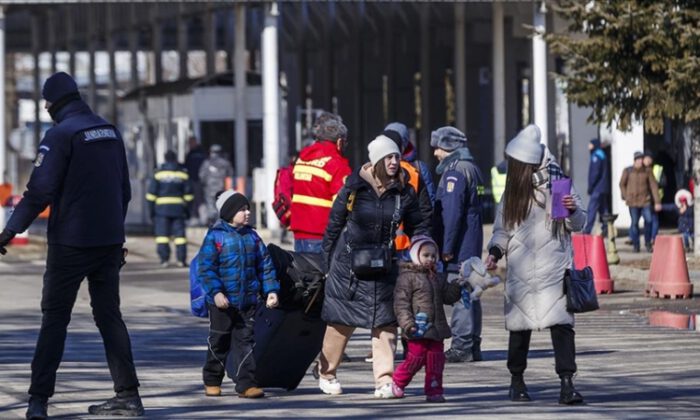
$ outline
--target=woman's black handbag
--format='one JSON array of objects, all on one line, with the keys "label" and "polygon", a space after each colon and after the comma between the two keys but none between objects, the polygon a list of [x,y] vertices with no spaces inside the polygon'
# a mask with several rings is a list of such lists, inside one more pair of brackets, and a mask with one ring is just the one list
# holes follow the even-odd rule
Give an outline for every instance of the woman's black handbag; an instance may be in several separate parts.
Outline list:
[{"label": "woman's black handbag", "polygon": [[388,248],[385,244],[379,245],[353,248],[351,252],[351,269],[357,278],[369,278],[388,274],[391,270],[392,264],[392,250]]},{"label": "woman's black handbag", "polygon": [[382,277],[390,273],[392,268],[393,252],[393,243],[396,229],[400,221],[400,196],[396,195],[394,212],[392,218],[389,242],[384,244],[376,244],[357,246],[347,245],[351,260],[351,270],[355,277],[365,280],[381,280]]},{"label": "woman's black handbag", "polygon": [[587,266],[581,270],[571,269],[566,270],[564,276],[564,292],[566,296],[566,301],[567,311],[573,313],[581,313],[593,311],[599,309],[593,277],[593,273],[591,267]]}]

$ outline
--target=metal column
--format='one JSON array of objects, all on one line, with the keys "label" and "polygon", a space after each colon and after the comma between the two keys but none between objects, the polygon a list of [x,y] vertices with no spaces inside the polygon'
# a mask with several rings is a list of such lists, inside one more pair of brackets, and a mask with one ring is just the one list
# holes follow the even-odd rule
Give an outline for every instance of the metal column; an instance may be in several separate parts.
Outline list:
[{"label": "metal column", "polygon": [[493,140],[494,164],[498,164],[503,159],[505,146],[506,136],[505,129],[506,125],[505,84],[505,54],[504,31],[504,23],[503,4],[495,1],[492,5],[492,37],[493,41],[492,52],[492,70],[493,106]]},{"label": "metal column", "polygon": [[[279,167],[279,85],[278,62],[278,34],[277,27],[278,11],[277,2],[273,2],[266,8],[265,25],[262,33],[263,105],[264,166],[267,180],[275,180],[276,171]],[[274,231],[279,229],[279,223],[272,208],[273,194],[273,189],[270,181],[265,191],[266,219],[267,228]]]},{"label": "metal column", "polygon": [[232,66],[234,70],[235,100],[234,110],[235,114],[235,130],[234,149],[236,154],[235,159],[235,164],[236,176],[240,179],[248,176],[248,150],[247,133],[246,92],[247,88],[246,81],[246,72],[247,68],[245,60],[246,42],[246,7],[242,4],[236,4],[235,9],[235,33],[233,61]]},{"label": "metal column", "polygon": [[532,48],[533,56],[532,60],[533,78],[534,123],[539,127],[542,135],[541,142],[546,145],[549,145],[548,126],[547,67],[547,58],[546,43],[543,36],[546,29],[546,15],[545,2],[533,4],[533,24],[535,32],[532,41]]},{"label": "metal column", "polygon": [[4,6],[0,5],[0,185],[7,181],[6,171],[7,165],[6,149],[5,114],[5,103],[6,99],[5,82],[5,25]]},{"label": "metal column", "polygon": [[181,3],[179,7],[180,14],[178,18],[178,38],[179,72],[178,79],[186,79],[188,76],[188,20],[184,13],[186,9],[185,3]]}]

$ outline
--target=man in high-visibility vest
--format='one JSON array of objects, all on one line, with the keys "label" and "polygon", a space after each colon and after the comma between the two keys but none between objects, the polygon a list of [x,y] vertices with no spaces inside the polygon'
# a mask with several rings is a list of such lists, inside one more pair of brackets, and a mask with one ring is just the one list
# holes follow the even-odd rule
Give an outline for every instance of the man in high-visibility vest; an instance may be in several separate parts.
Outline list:
[{"label": "man in high-visibility vest", "polygon": [[294,233],[295,241],[294,248],[296,252],[322,253],[322,242],[333,202],[338,192],[345,182],[346,177],[352,172],[349,163],[343,154],[348,142],[347,137],[347,129],[338,115],[324,112],[316,120],[312,128],[312,132],[315,142],[301,150],[293,170],[292,198],[290,230]]},{"label": "man in high-visibility vest", "polygon": [[152,217],[154,221],[155,240],[157,245],[157,252],[160,258],[161,266],[167,267],[170,256],[170,240],[173,239],[176,248],[177,264],[181,267],[187,267],[185,223],[190,213],[190,205],[194,197],[188,174],[184,168],[178,163],[176,153],[170,150],[165,155],[165,162],[154,174],[149,185],[146,198],[149,203]]},{"label": "man in high-visibility vest", "polygon": [[[663,172],[663,166],[654,163],[654,157],[652,152],[646,149],[644,153],[643,163],[645,167],[651,170],[652,174],[658,185],[658,192],[659,200],[662,201],[664,196],[665,178]],[[659,211],[653,211],[652,214],[651,237],[651,243],[654,243],[659,230]]]},{"label": "man in high-visibility vest", "polygon": [[507,171],[507,162],[504,158],[498,165],[491,167],[491,189],[494,202],[497,206],[499,204],[503,195],[505,188],[505,183],[507,176],[506,169]]}]

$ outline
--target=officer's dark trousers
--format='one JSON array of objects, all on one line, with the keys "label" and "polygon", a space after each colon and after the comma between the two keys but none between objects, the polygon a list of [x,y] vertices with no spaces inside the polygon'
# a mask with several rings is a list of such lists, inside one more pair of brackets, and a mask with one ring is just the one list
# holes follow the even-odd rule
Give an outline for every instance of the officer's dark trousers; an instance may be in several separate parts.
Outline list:
[{"label": "officer's dark trousers", "polygon": [[[558,376],[571,376],[575,373],[577,369],[575,361],[575,343],[574,341],[575,333],[572,326],[568,324],[561,324],[550,327],[551,336],[555,358],[555,370]],[[526,330],[524,331],[511,331],[509,338],[508,357],[507,366],[511,374],[517,376],[522,375],[527,366],[527,358],[532,330]]]},{"label": "officer's dark trousers", "polygon": [[49,244],[46,271],[44,276],[41,305],[42,313],[42,323],[32,364],[31,384],[29,394],[48,398],[53,395],[57,371],[63,355],[67,329],[79,287],[83,279],[87,276],[93,316],[102,337],[108,364],[116,392],[134,389],[139,386],[133,361],[129,336],[120,311],[119,282],[119,264],[121,259],[122,245],[87,248],[79,248]]},{"label": "officer's dark trousers", "polygon": [[603,222],[603,215],[609,214],[607,194],[595,193],[590,196],[587,212],[587,223],[583,231],[586,235],[591,233],[595,223],[596,217],[600,214],[601,230],[602,235],[607,237],[607,224]]},{"label": "officer's dark trousers", "polygon": [[155,232],[157,247],[157,251],[160,258],[161,262],[165,262],[169,260],[170,256],[170,246],[169,244],[171,236],[173,238],[176,248],[177,261],[186,262],[186,251],[187,241],[185,231],[186,218],[182,217],[155,216]]},{"label": "officer's dark trousers", "polygon": [[[254,307],[241,311],[235,308],[219,309],[213,305],[209,305],[210,331],[209,329],[207,358],[203,370],[203,380],[205,385],[212,386],[220,386],[226,371],[236,384],[235,389],[237,393],[242,393],[249,388],[257,386],[255,378],[255,361],[253,353],[254,343]],[[225,366],[228,358],[231,366]]]}]

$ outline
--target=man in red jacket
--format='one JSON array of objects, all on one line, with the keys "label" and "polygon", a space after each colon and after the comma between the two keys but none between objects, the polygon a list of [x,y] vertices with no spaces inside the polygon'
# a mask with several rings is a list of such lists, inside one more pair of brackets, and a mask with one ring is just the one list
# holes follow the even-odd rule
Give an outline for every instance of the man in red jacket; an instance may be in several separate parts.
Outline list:
[{"label": "man in red jacket", "polygon": [[312,128],[312,134],[315,141],[301,151],[294,167],[293,194],[291,211],[292,215],[290,228],[293,232],[295,237],[295,252],[301,252],[322,253],[321,246],[333,201],[351,171],[348,161],[343,155],[347,142],[347,129],[339,116],[331,113],[324,112],[316,120]]}]

